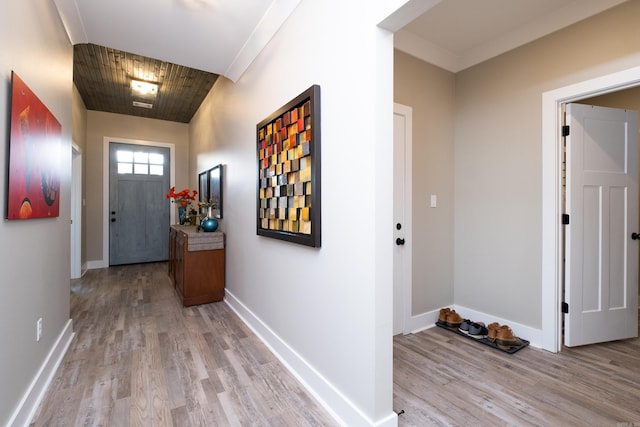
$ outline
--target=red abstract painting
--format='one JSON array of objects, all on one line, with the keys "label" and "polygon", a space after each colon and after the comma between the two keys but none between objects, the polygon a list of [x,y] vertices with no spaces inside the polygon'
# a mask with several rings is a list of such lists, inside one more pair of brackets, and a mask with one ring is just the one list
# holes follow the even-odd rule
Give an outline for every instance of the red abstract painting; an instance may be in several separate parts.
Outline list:
[{"label": "red abstract painting", "polygon": [[59,217],[60,166],[61,125],[47,108],[16,73],[12,72],[11,122],[9,153],[9,167],[7,205],[7,219],[21,219],[55,217]]}]

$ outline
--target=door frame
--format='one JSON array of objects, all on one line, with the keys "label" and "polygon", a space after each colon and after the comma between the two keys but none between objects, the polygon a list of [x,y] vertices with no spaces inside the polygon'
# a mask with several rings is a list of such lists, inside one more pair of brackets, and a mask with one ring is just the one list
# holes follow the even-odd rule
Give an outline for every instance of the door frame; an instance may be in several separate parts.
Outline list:
[{"label": "door frame", "polygon": [[[132,139],[105,136],[103,139],[103,190],[103,245],[101,266],[96,268],[105,268],[109,266],[109,246],[110,242],[109,237],[109,167],[110,156],[109,155],[109,144],[112,142],[129,144],[134,145],[151,146],[169,148],[170,152],[170,186],[175,185],[175,144],[162,142]],[[172,225],[175,221],[175,209],[170,209],[170,222]]]},{"label": "door frame", "polygon": [[[400,328],[402,334],[409,334],[412,330],[411,320],[412,312],[412,107],[397,103],[394,103],[394,109],[393,114],[403,116],[405,120],[404,174],[404,234],[406,242],[403,246],[404,250],[403,266],[405,270],[403,276],[403,283],[399,284],[395,284],[395,271],[394,274],[394,310],[396,309],[395,298],[399,297],[401,300],[402,313],[399,317],[402,324]],[[397,326],[393,325],[394,334]],[[395,313],[393,317],[395,323],[396,318]],[[395,130],[394,133],[394,143],[396,143],[395,138]],[[398,202],[394,198],[394,203]],[[395,244],[395,240],[391,244]]]},{"label": "door frame", "polygon": [[82,277],[82,153],[80,147],[76,144],[72,142],[72,173],[70,199],[71,222],[70,227],[70,279],[76,279]]},{"label": "door frame", "polygon": [[563,245],[562,226],[560,222],[562,210],[562,143],[561,126],[563,122],[562,111],[562,104],[608,93],[640,86],[640,66],[628,69],[552,90],[542,93],[542,269],[541,273],[542,284],[542,349],[553,352],[559,352],[562,346],[562,317],[560,311],[560,305],[562,301],[562,285],[563,271],[562,267]]}]

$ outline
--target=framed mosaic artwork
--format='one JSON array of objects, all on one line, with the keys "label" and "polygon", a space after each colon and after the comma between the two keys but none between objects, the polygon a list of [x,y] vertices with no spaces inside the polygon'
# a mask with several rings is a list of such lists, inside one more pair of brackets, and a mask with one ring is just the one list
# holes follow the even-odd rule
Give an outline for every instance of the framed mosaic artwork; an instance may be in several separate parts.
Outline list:
[{"label": "framed mosaic artwork", "polygon": [[313,85],[265,119],[257,124],[257,234],[313,247],[321,247],[321,213],[320,116],[320,86]]}]

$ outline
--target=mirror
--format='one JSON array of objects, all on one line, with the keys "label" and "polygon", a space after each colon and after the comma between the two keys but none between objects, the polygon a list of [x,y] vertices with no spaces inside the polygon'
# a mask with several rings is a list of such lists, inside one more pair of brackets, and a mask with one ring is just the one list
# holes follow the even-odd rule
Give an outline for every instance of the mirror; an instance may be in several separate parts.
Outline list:
[{"label": "mirror", "polygon": [[208,202],[212,204],[213,207],[212,212],[214,218],[223,218],[223,194],[222,189],[223,169],[223,165],[220,164],[208,170]]}]

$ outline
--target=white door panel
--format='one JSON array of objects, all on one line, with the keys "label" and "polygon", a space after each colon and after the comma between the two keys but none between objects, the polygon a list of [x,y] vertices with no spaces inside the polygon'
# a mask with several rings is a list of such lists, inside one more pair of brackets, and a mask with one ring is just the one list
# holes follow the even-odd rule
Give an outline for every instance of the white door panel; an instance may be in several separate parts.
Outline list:
[{"label": "white door panel", "polygon": [[411,235],[411,152],[412,134],[411,130],[412,118],[412,108],[395,103],[394,108],[394,156],[393,160],[394,174],[393,218],[394,236],[394,258],[393,277],[394,296],[393,335],[406,332],[407,323],[406,319],[410,316],[411,268],[412,247],[410,239]]},{"label": "white door panel", "polygon": [[570,126],[570,134],[567,138],[567,211],[570,215],[570,223],[566,228],[566,252],[565,289],[569,312],[565,317],[565,345],[572,346],[636,337],[638,332],[638,241],[631,238],[632,232],[638,232],[638,112],[577,104],[567,104],[567,122]]}]

